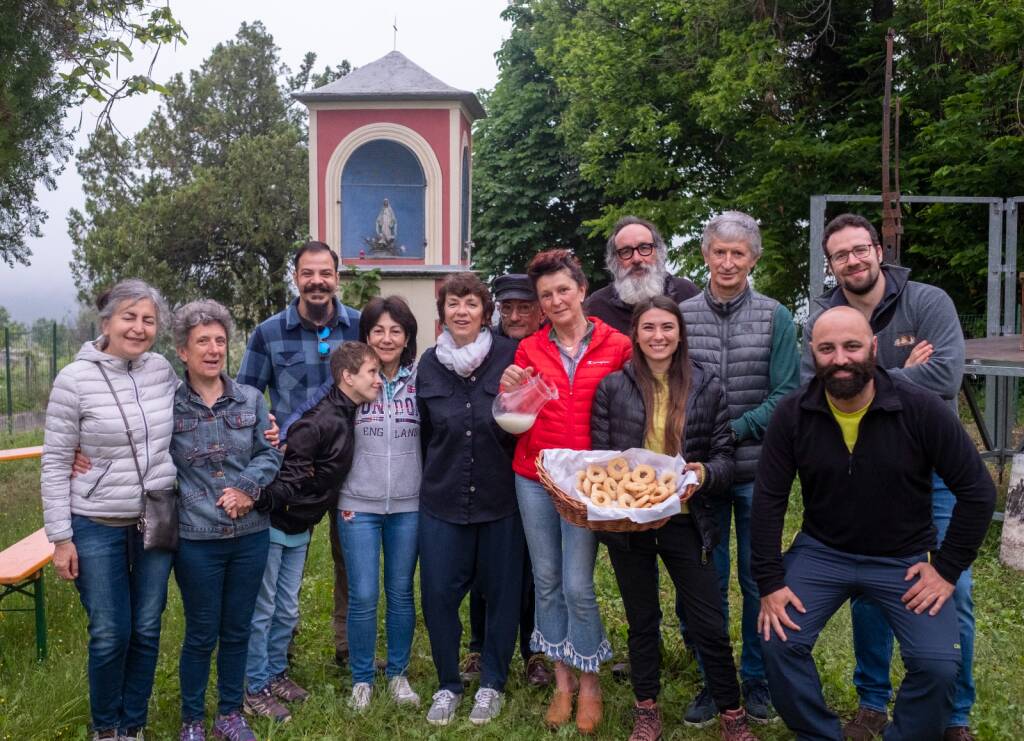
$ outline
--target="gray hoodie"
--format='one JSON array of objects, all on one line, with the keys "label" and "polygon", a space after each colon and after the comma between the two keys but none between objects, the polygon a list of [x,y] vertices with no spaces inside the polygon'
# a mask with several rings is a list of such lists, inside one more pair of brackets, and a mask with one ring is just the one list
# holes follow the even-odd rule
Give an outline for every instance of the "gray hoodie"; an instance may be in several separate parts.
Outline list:
[{"label": "gray hoodie", "polygon": [[[965,352],[963,334],[955,306],[947,294],[938,287],[909,280],[910,270],[901,266],[883,265],[882,270],[886,283],[885,294],[871,316],[870,324],[878,340],[877,363],[892,377],[908,381],[939,394],[955,413],[963,373]],[[814,365],[810,350],[813,325],[819,315],[831,307],[849,305],[842,290],[838,286],[812,301],[810,317],[804,332],[804,344],[800,381],[806,383],[814,374]],[[908,368],[903,367],[913,347],[923,340],[930,342],[934,348],[933,355],[924,363]]]}]

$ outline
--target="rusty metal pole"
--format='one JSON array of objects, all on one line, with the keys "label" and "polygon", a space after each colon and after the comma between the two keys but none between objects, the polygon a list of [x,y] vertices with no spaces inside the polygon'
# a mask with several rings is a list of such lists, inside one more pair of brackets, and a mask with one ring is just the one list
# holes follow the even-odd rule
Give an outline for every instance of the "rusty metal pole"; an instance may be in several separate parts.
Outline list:
[{"label": "rusty metal pole", "polygon": [[[892,114],[893,46],[895,31],[889,28],[886,38],[886,49],[882,129],[882,233],[883,258],[886,263],[899,264],[900,256],[900,236],[902,232],[898,185],[894,193],[890,187],[890,155]],[[897,99],[896,107],[898,117],[899,103]],[[898,173],[896,179],[898,184]]]}]

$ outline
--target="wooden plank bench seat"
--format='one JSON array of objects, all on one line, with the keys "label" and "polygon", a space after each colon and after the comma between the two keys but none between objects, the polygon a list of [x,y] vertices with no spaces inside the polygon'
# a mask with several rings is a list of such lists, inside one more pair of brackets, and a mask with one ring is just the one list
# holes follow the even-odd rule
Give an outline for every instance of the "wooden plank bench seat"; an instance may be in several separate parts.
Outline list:
[{"label": "wooden plank bench seat", "polygon": [[0,450],[0,462],[20,460],[34,458],[40,458],[43,450],[42,446],[28,447]]},{"label": "wooden plank bench seat", "polygon": [[45,616],[45,596],[43,570],[52,560],[55,546],[47,540],[45,530],[42,528],[0,552],[0,601],[15,593],[26,595],[33,599],[34,608],[0,608],[0,611],[27,611],[34,610],[36,622],[36,635],[37,657],[41,661],[47,657],[47,632]]}]

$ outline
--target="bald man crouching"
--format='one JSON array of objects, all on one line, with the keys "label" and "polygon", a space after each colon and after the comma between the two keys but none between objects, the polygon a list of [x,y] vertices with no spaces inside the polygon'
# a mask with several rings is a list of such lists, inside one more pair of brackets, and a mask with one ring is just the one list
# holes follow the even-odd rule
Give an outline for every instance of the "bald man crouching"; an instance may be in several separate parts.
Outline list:
[{"label": "bald man crouching", "polygon": [[[752,517],[752,570],[762,596],[759,623],[771,696],[782,719],[799,739],[843,739],[839,720],[825,703],[811,650],[829,618],[851,597],[865,595],[880,604],[900,644],[906,675],[896,699],[892,723],[884,730],[884,739],[941,740],[952,708],[952,693],[961,658],[958,623],[951,597],[959,574],[973,563],[988,527],[996,499],[993,483],[966,431],[943,399],[919,386],[894,378],[875,365],[876,341],[864,316],[848,306],[824,311],[815,324],[812,348],[816,378],[780,401],[765,435],[755,486]],[[948,484],[957,501],[945,540],[937,550],[931,507],[933,467]],[[784,557],[781,551],[783,524],[794,476],[799,475],[804,511],[801,529]]]}]

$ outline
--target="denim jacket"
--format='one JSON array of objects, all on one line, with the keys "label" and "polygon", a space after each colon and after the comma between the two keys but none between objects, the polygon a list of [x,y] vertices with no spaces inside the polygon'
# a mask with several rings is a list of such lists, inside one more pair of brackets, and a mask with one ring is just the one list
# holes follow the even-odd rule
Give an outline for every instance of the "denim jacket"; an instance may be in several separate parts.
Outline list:
[{"label": "denim jacket", "polygon": [[210,409],[187,381],[179,386],[175,396],[174,423],[171,452],[177,471],[180,498],[179,517],[179,533],[182,538],[200,540],[229,538],[258,532],[269,527],[269,517],[254,510],[233,521],[217,503],[226,487],[237,488],[255,499],[274,478],[281,464],[282,454],[267,442],[263,434],[270,427],[267,409],[262,394],[254,388],[237,383],[222,373],[224,392]]}]

